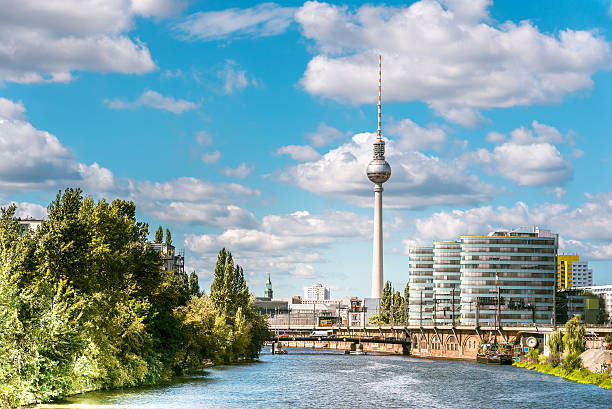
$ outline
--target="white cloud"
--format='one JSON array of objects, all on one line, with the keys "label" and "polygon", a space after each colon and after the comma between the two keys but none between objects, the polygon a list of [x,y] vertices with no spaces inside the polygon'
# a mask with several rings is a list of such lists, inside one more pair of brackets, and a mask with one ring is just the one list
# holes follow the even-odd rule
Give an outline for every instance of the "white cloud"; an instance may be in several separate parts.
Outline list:
[{"label": "white cloud", "polygon": [[505,134],[493,131],[488,133],[485,139],[489,142],[496,143],[502,142],[505,139],[506,135],[503,135]]},{"label": "white cloud", "polygon": [[255,170],[254,166],[250,166],[243,162],[238,167],[234,168],[226,168],[222,170],[223,174],[228,177],[232,177],[240,179],[245,179]]},{"label": "white cloud", "polygon": [[422,150],[430,148],[440,149],[446,140],[446,133],[440,128],[433,126],[426,128],[421,127],[409,119],[404,119],[398,122],[391,122],[387,127],[387,134],[401,137],[396,142],[398,148],[405,150]]},{"label": "white cloud", "polygon": [[240,68],[237,63],[231,60],[227,60],[224,68],[217,72],[217,77],[223,81],[223,92],[226,94],[231,94],[237,91],[241,91],[249,86],[257,87],[259,84],[255,78],[249,78],[246,71],[241,69]]},{"label": "white cloud", "polygon": [[404,242],[405,245],[423,244],[438,240],[455,240],[461,235],[477,235],[500,229],[512,229],[522,226],[529,227],[533,225],[551,229],[565,239],[560,246],[560,250],[571,251],[571,242],[575,246],[581,242],[590,257],[600,259],[611,259],[612,254],[608,254],[612,240],[612,191],[595,195],[586,195],[587,200],[578,207],[573,209],[564,204],[547,203],[536,207],[530,207],[522,202],[518,202],[511,208],[500,206],[486,206],[464,210],[441,211],[424,218],[416,218],[414,226],[414,230]]},{"label": "white cloud", "polygon": [[503,145],[495,147],[492,152],[485,149],[479,149],[475,156],[477,160],[489,166],[502,176],[520,186],[554,186],[563,185],[573,177],[573,171],[571,165],[565,160],[555,146],[548,143],[535,143],[526,145],[511,143],[504,143]]},{"label": "white cloud", "polygon": [[566,190],[560,187],[556,187],[554,188],[545,189],[547,193],[554,194],[558,200],[561,200],[563,197],[567,192]]},{"label": "white cloud", "polygon": [[176,99],[172,97],[167,97],[153,90],[147,90],[134,101],[126,101],[118,99],[105,101],[109,108],[116,109],[131,109],[145,106],[157,109],[164,110],[177,114],[181,114],[186,111],[197,109],[199,105],[193,102],[182,99]]},{"label": "white cloud", "polygon": [[168,17],[178,14],[186,5],[188,0],[131,0],[133,13],[148,17]]},{"label": "white cloud", "polygon": [[289,214],[264,216],[259,229],[228,229],[219,234],[186,235],[185,246],[206,260],[208,269],[212,269],[218,250],[224,247],[239,256],[238,262],[256,271],[266,271],[288,273],[295,277],[312,277],[315,273],[312,263],[326,262],[320,252],[337,242],[344,242],[348,240],[366,240],[371,239],[372,230],[369,218],[349,212],[333,211],[326,211],[320,214],[312,214],[307,211],[300,211]]},{"label": "white cloud", "polygon": [[233,8],[220,11],[204,12],[199,12],[189,16],[175,27],[180,37],[185,39],[209,41],[234,37],[261,37],[277,35],[283,33],[289,26],[293,20],[294,8],[282,7],[274,3],[263,3],[250,8],[242,9]]},{"label": "white cloud", "polygon": [[67,82],[73,80],[72,72],[77,70],[131,74],[140,74],[149,72],[157,68],[146,45],[136,38],[130,38],[127,34],[133,26],[134,16],[139,15],[147,17],[162,17],[179,8],[181,4],[166,0],[137,0],[133,2],[122,0],[61,0],[51,1],[25,0],[2,0],[0,21],[0,81],[24,83]]},{"label": "white cloud", "polygon": [[[311,94],[357,104],[375,103],[377,95],[371,89],[376,76],[378,53],[383,55],[383,100],[388,101],[403,101],[422,100],[448,119],[471,127],[482,120],[478,109],[557,102],[571,92],[592,87],[592,75],[599,70],[610,66],[611,57],[609,43],[595,31],[564,29],[551,36],[541,32],[528,20],[517,24],[512,22],[488,23],[487,1],[445,1],[449,9],[432,0],[423,0],[406,7],[364,6],[357,9],[316,2],[307,2],[295,14],[296,21],[301,25],[303,35],[313,41],[319,53],[309,62],[300,84]],[[372,82],[363,79],[372,77]]]},{"label": "white cloud", "polygon": [[324,123],[320,123],[318,126],[316,131],[308,134],[307,133],[306,137],[310,142],[312,146],[316,147],[320,147],[325,146],[331,144],[335,140],[344,138],[344,134],[337,129]]},{"label": "white cloud", "polygon": [[305,162],[318,160],[322,156],[310,146],[306,145],[287,145],[289,146],[284,146],[278,149],[275,154],[279,155],[288,154],[293,159],[301,162]]},{"label": "white cloud", "polygon": [[217,150],[211,152],[202,154],[201,157],[202,162],[209,164],[216,163],[221,156],[221,153]]},{"label": "white cloud", "polygon": [[196,142],[200,145],[208,146],[212,145],[212,138],[208,132],[205,131],[201,131],[196,134]]},{"label": "white cloud", "polygon": [[[391,181],[385,184],[385,205],[389,207],[414,209],[438,205],[476,204],[489,199],[493,196],[494,188],[468,172],[466,160],[448,160],[411,150],[402,149],[402,143],[411,144],[400,139],[399,141],[389,140],[387,146],[387,159],[392,168]],[[278,178],[316,194],[341,198],[354,205],[366,207],[372,206],[372,183],[366,178],[366,168],[372,157],[372,145],[376,135],[369,133],[356,134],[349,142],[329,151],[315,161],[297,164],[279,172]]]},{"label": "white cloud", "polygon": [[558,130],[551,126],[539,123],[538,121],[534,120],[532,124],[533,131],[527,128],[523,127],[518,128],[510,132],[512,143],[517,144],[525,145],[537,143],[560,143],[564,142],[564,138]]},{"label": "white cloud", "polygon": [[160,220],[170,221],[189,224],[198,224],[215,227],[224,228],[252,228],[257,227],[259,223],[252,213],[235,205],[227,205],[212,203],[173,201],[167,203],[149,203],[143,202],[140,207],[148,214]]},{"label": "white cloud", "polygon": [[10,100],[0,97],[0,117],[11,119],[24,119],[26,110],[21,101],[16,103]]},{"label": "white cloud", "polygon": [[15,217],[22,218],[26,218],[43,219],[47,217],[47,209],[44,207],[38,204],[26,202],[5,201],[0,198],[0,207],[4,208],[14,203],[17,207],[15,214]]},{"label": "white cloud", "polygon": [[96,163],[89,165],[77,162],[70,151],[53,135],[47,132],[36,129],[28,122],[19,118],[24,117],[25,109],[22,104],[16,104],[8,100],[0,101],[2,112],[0,112],[0,190],[5,191],[20,191],[38,189],[54,189],[76,184],[100,191],[114,184],[113,175],[108,169],[103,168]]}]

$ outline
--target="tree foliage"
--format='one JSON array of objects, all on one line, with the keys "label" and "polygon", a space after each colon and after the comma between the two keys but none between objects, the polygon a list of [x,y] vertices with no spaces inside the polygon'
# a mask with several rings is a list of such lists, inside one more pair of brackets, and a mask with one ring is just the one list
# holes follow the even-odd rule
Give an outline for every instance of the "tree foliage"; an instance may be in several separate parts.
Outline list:
[{"label": "tree foliage", "polygon": [[551,336],[548,341],[548,345],[550,349],[551,355],[558,356],[563,352],[564,345],[563,344],[563,335],[561,331],[560,330],[556,330]]},{"label": "tree foliage", "polygon": [[[136,208],[132,202],[117,199],[111,202],[84,197],[79,189],[69,189],[59,193],[48,208],[48,218],[37,231],[23,233],[15,216],[15,205],[0,210],[0,405],[9,407],[48,400],[81,390],[150,384],[174,374],[202,367],[205,361],[226,362],[236,359],[256,357],[268,334],[266,322],[254,312],[241,267],[224,264],[223,278],[214,299],[201,294],[195,272],[188,278],[161,269],[160,255],[147,242],[148,224],[136,221]],[[171,240],[167,230],[166,241]]]},{"label": "tree foliage", "polygon": [[581,324],[581,315],[575,315],[572,319],[567,322],[565,326],[565,333],[562,339],[565,352],[569,355],[578,355],[585,351],[585,328]]},{"label": "tree foliage", "polygon": [[156,230],[154,242],[157,243],[162,243],[163,241],[163,231],[162,226],[159,226],[157,230]]}]

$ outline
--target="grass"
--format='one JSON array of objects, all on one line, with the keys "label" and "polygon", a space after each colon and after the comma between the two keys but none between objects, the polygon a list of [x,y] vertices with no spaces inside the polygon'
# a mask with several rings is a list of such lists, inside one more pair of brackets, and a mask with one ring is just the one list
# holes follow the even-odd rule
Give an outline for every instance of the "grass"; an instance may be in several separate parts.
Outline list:
[{"label": "grass", "polygon": [[525,361],[514,362],[513,366],[519,367],[561,377],[573,381],[585,384],[592,384],[604,389],[612,389],[612,384],[608,372],[604,373],[595,373],[583,368],[567,371],[563,370],[560,366],[554,367],[544,364],[524,362]]}]

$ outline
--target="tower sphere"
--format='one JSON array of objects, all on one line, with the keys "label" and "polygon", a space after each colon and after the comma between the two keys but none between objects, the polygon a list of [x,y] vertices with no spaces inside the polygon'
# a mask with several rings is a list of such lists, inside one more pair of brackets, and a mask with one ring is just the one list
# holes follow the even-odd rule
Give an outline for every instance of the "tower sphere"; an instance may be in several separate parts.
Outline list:
[{"label": "tower sphere", "polygon": [[387,161],[383,159],[373,159],[369,164],[367,168],[367,175],[370,181],[374,183],[384,183],[390,178],[391,174],[391,168]]}]

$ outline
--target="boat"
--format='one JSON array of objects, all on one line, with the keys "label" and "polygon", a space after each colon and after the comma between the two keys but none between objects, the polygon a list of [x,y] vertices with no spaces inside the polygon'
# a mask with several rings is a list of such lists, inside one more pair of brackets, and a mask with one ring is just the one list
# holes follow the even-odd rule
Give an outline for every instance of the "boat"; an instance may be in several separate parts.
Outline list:
[{"label": "boat", "polygon": [[480,363],[494,365],[512,365],[511,345],[501,345],[494,343],[491,344],[482,344],[479,348],[477,355],[477,362]]}]

